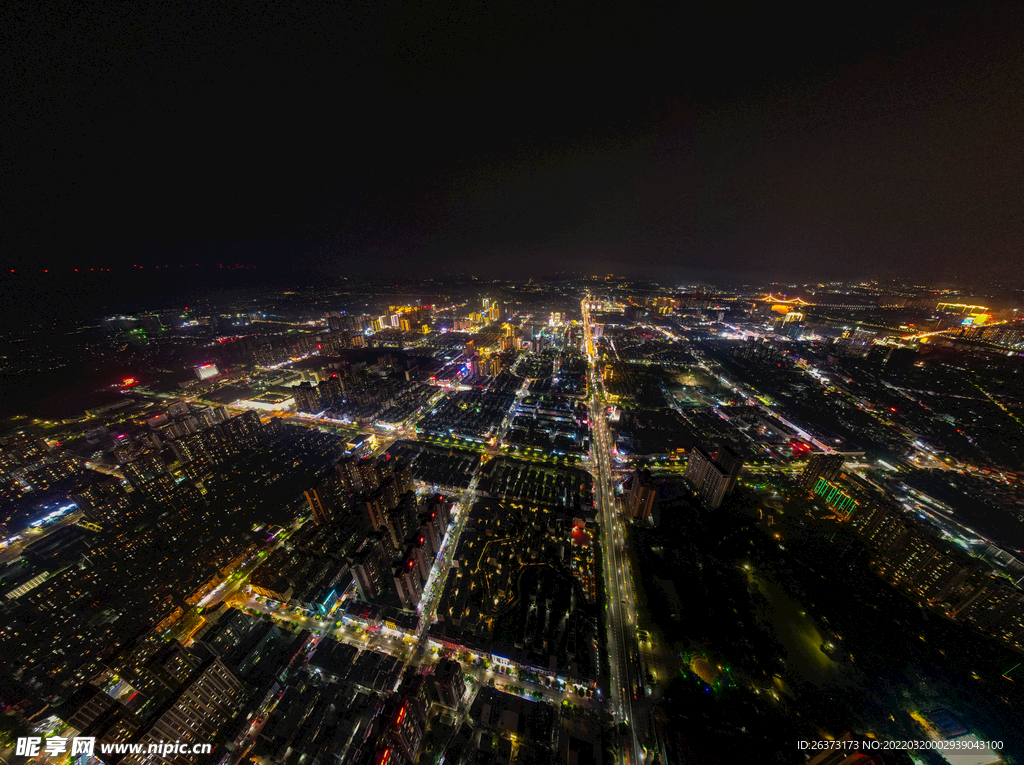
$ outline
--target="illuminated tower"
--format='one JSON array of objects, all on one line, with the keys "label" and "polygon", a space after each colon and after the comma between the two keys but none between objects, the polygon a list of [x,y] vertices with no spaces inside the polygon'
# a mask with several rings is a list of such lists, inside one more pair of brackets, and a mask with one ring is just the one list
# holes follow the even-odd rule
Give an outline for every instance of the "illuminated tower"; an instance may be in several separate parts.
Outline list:
[{"label": "illuminated tower", "polygon": [[831,482],[838,478],[843,468],[844,458],[842,454],[815,453],[808,459],[807,464],[799,480],[800,487],[810,491],[821,477]]}]

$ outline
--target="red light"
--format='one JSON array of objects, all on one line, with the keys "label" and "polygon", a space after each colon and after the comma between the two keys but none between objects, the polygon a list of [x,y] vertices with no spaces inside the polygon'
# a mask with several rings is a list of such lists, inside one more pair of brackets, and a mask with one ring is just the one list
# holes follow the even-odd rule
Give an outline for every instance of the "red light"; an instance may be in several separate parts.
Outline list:
[{"label": "red light", "polygon": [[410,560],[407,565],[408,566],[406,567],[411,569],[413,566],[413,561]]},{"label": "red light", "polygon": [[124,385],[128,386],[133,385],[136,383],[136,378],[130,377],[126,378],[122,381]]},{"label": "red light", "polygon": [[894,407],[890,407],[890,411],[893,412],[897,412],[897,409]]},{"label": "red light", "polygon": [[404,705],[399,712],[398,716],[396,720],[396,725],[400,725],[402,722],[406,714],[406,705]]}]

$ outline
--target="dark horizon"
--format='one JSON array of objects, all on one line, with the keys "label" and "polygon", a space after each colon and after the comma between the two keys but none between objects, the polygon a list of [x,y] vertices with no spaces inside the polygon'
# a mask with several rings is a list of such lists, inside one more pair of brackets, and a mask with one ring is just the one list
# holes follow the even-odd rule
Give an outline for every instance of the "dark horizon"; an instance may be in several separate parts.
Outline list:
[{"label": "dark horizon", "polygon": [[226,12],[183,4],[95,17],[78,8],[8,11],[8,49],[15,74],[5,110],[4,189],[6,271],[30,272],[236,262],[284,276],[497,275],[587,270],[690,279],[1013,278],[1024,224],[1024,147],[1015,137],[1024,107],[1019,6],[987,3],[865,12],[842,20],[750,13],[678,20],[627,7],[580,19],[567,8],[494,13],[466,6],[414,13],[393,6],[336,19],[264,8]]}]

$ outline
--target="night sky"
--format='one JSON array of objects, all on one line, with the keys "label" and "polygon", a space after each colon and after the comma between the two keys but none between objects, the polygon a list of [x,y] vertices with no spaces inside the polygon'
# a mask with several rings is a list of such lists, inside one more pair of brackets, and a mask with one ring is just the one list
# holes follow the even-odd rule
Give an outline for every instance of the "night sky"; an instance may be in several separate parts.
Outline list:
[{"label": "night sky", "polygon": [[830,278],[908,276],[925,279],[1000,273],[1019,277],[1024,226],[1024,16],[1019,3],[892,7],[891,3],[812,6],[797,13],[762,4],[600,7],[585,4],[461,3],[364,3],[326,12],[243,3],[141,3],[98,9],[77,3],[7,5],[0,20],[4,65],[2,131],[4,272],[143,266],[228,263],[254,267],[261,273],[534,275],[564,270],[717,278]]}]

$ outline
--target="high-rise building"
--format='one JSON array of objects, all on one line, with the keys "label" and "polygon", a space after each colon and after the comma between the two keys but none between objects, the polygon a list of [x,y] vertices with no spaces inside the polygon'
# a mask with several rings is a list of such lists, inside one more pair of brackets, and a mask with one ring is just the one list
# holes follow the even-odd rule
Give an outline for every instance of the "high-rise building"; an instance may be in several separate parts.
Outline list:
[{"label": "high-rise building", "polygon": [[414,534],[407,541],[408,547],[406,551],[406,557],[412,557],[415,562],[422,582],[426,582],[429,577],[433,562],[433,558],[426,540],[426,536],[421,534]]},{"label": "high-rise building", "polygon": [[920,525],[913,525],[903,544],[881,556],[878,562],[878,571],[893,584],[917,596],[922,600],[933,603],[944,601],[951,593],[960,588],[973,575],[984,572],[985,566],[965,552],[949,544],[935,533]]},{"label": "high-rise building", "polygon": [[407,493],[401,497],[400,501],[393,508],[389,508],[385,514],[383,526],[387,531],[393,547],[396,551],[401,549],[407,537],[418,529],[418,517],[417,513],[418,507],[414,493]]},{"label": "high-rise building", "polygon": [[874,507],[878,503],[872,503],[870,496],[865,496],[858,488],[837,479],[832,481],[821,477],[809,486],[812,493],[822,499],[825,503],[835,514],[837,518],[858,522],[863,521],[863,512],[870,506]]},{"label": "high-rise building", "polygon": [[208,460],[204,444],[204,440],[200,433],[190,435],[181,437],[171,441],[170,446],[178,460],[183,463],[188,463],[197,460]]},{"label": "high-rise building", "polygon": [[161,475],[166,474],[168,468],[156,451],[147,451],[138,455],[123,466],[123,472],[133,486],[138,488]]},{"label": "high-rise building", "polygon": [[947,614],[954,620],[970,624],[982,632],[1003,641],[1018,650],[1024,649],[1024,591],[995,575],[976,573],[951,599]]},{"label": "high-rise building", "polygon": [[861,536],[865,539],[868,545],[884,556],[894,554],[909,538],[913,529],[913,522],[897,510],[888,514],[881,522],[869,529],[865,529]]},{"label": "high-rise building", "polygon": [[819,479],[823,478],[830,482],[838,479],[843,467],[844,459],[843,454],[829,453],[814,453],[808,460],[805,468],[799,479],[800,487],[809,491],[813,489]]},{"label": "high-rise building", "polygon": [[183,401],[175,401],[167,406],[168,414],[173,417],[176,417],[180,415],[186,415],[189,410],[189,404]]},{"label": "high-rise building", "polygon": [[113,523],[122,518],[131,505],[131,501],[126,491],[117,478],[110,476],[105,476],[80,489],[73,496],[75,502],[89,520],[101,523]]},{"label": "high-rise building", "polygon": [[364,491],[371,492],[379,487],[382,481],[382,477],[376,461],[369,457],[365,457],[357,461],[356,465],[360,478],[361,483]]},{"label": "high-rise building", "polygon": [[336,468],[340,476],[344,490],[346,494],[352,494],[363,489],[359,471],[357,467],[358,458],[353,455],[348,455],[339,460],[336,464]]},{"label": "high-rise building", "polygon": [[730,486],[730,483],[735,481],[735,473],[739,471],[734,462],[729,471],[720,466],[707,452],[695,445],[690,452],[685,476],[695,491],[709,508],[716,509],[720,506]]},{"label": "high-rise building", "polygon": [[416,674],[405,681],[397,694],[377,707],[361,741],[354,742],[349,751],[350,755],[345,759],[345,765],[413,765],[420,760],[425,735],[427,704],[427,685],[424,676]]},{"label": "high-rise building", "polygon": [[399,495],[415,491],[415,486],[410,461],[400,457],[394,460],[394,464],[392,470],[396,480],[397,488]]},{"label": "high-rise building", "polygon": [[862,503],[855,503],[855,507],[849,514],[848,519],[854,529],[861,537],[866,539],[873,535],[878,526],[884,523],[893,515],[899,513],[898,508],[885,502],[869,501]]},{"label": "high-rise building", "polygon": [[435,698],[442,704],[450,708],[457,708],[465,692],[465,684],[460,664],[452,659],[444,657],[436,666],[433,674],[429,676]]},{"label": "high-rise building", "polygon": [[202,446],[202,452],[211,463],[215,465],[222,464],[239,451],[232,440],[228,428],[228,423],[231,419],[229,415],[215,426],[207,429],[198,434],[198,439]]},{"label": "high-rise building", "polygon": [[696,491],[701,484],[705,473],[708,467],[712,462],[710,455],[698,446],[695,445],[691,450],[688,456],[687,466],[684,475],[687,480]]},{"label": "high-rise building", "polygon": [[198,380],[202,381],[221,374],[218,368],[215,364],[206,364],[204,365],[195,367],[194,372]]},{"label": "high-rise building", "polygon": [[635,520],[646,520],[650,517],[657,495],[657,488],[654,484],[651,473],[648,469],[635,468],[631,485],[627,500],[627,505],[631,518]]},{"label": "high-rise building", "polygon": [[425,734],[426,724],[426,716],[425,693],[421,691],[425,686],[425,678],[421,675],[414,675],[401,691],[399,697],[392,701],[388,714],[392,722],[389,728],[389,739],[408,762],[418,762]]},{"label": "high-rise building", "polygon": [[351,560],[351,570],[356,584],[360,599],[367,601],[374,599],[384,592],[390,572],[388,549],[382,535],[374,533],[366,537]]},{"label": "high-rise building", "polygon": [[399,500],[399,494],[397,482],[393,474],[387,474],[378,490],[382,493],[384,500],[384,504],[389,510],[397,507]]},{"label": "high-rise building", "polygon": [[232,441],[235,447],[239,451],[252,448],[257,448],[263,441],[263,427],[258,414],[251,410],[231,418],[224,425],[228,436]]},{"label": "high-rise building", "polygon": [[322,403],[318,386],[314,386],[310,381],[304,381],[293,388],[296,407],[299,412],[312,413],[318,413],[323,411]]},{"label": "high-rise building", "polygon": [[213,408],[209,406],[206,406],[195,409],[192,413],[198,428],[206,428],[216,424],[216,420],[213,414]]},{"label": "high-rise building", "polygon": [[924,599],[932,604],[946,601],[952,593],[959,590],[969,578],[983,572],[986,566],[963,551],[951,545],[934,550],[932,558],[917,573],[912,582],[917,593]]},{"label": "high-rise building", "polygon": [[371,493],[362,495],[361,502],[364,508],[364,518],[367,525],[372,531],[382,531],[385,527],[388,508],[386,508],[383,493],[379,489]]},{"label": "high-rise building", "polygon": [[450,521],[451,510],[453,505],[451,501],[447,499],[442,495],[438,494],[433,496],[427,503],[427,511],[435,515],[438,526],[444,537],[444,531],[447,527]]},{"label": "high-rise building", "polygon": [[343,506],[347,493],[344,489],[343,476],[336,470],[331,469],[322,474],[316,481],[312,487],[304,492],[308,504],[311,510],[316,523],[325,523],[334,518]]},{"label": "high-rise building", "polygon": [[144,731],[138,740],[142,745],[142,753],[128,755],[121,761],[122,765],[154,765],[167,762],[177,765],[190,765],[198,760],[191,754],[158,755],[149,752],[150,745],[171,741],[179,741],[186,744],[210,743],[222,727],[239,712],[244,685],[226,666],[219,657],[210,656],[186,683],[167,707]]},{"label": "high-rise building", "polygon": [[738,476],[743,464],[742,459],[727,447],[722,446],[715,450],[713,457],[715,464],[720,467],[727,476],[726,494],[731,493],[735,486]]},{"label": "high-rise building", "polygon": [[169,473],[164,473],[137,487],[140,494],[147,500],[156,505],[165,505],[171,501],[177,494],[177,486],[174,480]]},{"label": "high-rise building", "polygon": [[436,514],[429,511],[419,514],[419,533],[425,536],[426,540],[430,547],[432,556],[436,555],[440,548],[444,533],[444,529],[437,524]]},{"label": "high-rise building", "polygon": [[414,610],[418,604],[422,593],[422,581],[413,555],[407,555],[393,568],[393,578],[396,590],[404,608],[410,610]]},{"label": "high-rise building", "polygon": [[496,354],[492,354],[486,357],[480,358],[474,360],[474,371],[483,376],[496,376],[500,374],[503,367],[503,363],[501,357]]}]

